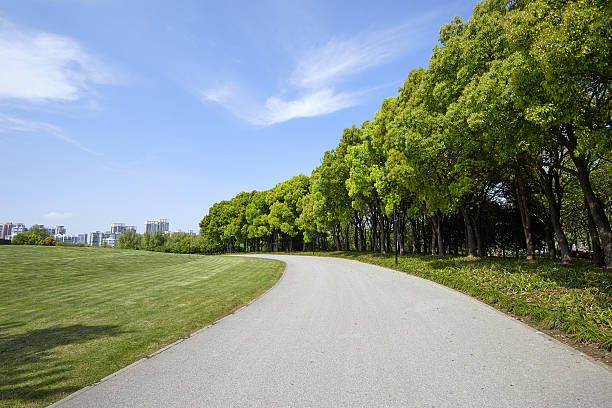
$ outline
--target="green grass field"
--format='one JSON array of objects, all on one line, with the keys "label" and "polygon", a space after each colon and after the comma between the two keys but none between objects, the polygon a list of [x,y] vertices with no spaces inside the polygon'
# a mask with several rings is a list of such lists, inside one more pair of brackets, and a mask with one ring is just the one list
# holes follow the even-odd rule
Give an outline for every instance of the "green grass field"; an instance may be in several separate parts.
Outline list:
[{"label": "green grass field", "polygon": [[81,388],[230,313],[270,288],[281,276],[284,266],[280,261],[214,256],[184,255],[100,248],[36,247],[28,246],[0,246],[0,383],[0,406],[34,407],[47,405]]},{"label": "green grass field", "polygon": [[581,342],[590,343],[606,350],[612,350],[612,272],[593,267],[587,260],[574,260],[572,265],[567,266],[545,259],[540,259],[534,263],[528,263],[522,260],[492,257],[480,259],[468,259],[461,257],[405,256],[399,258],[398,266],[394,264],[394,256],[368,253],[340,252],[317,252],[318,256],[334,256],[358,260],[395,269],[431,280],[473,296],[500,309],[528,319],[533,323],[547,329],[559,329],[575,340]]}]

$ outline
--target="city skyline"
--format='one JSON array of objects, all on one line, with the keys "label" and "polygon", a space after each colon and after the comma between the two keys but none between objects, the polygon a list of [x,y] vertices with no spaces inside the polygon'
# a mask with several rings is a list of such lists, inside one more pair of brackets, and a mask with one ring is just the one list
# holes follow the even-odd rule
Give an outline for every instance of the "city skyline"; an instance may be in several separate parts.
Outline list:
[{"label": "city skyline", "polygon": [[[77,242],[92,245],[92,234],[99,234],[100,242],[104,239],[111,237],[115,239],[125,231],[129,230],[139,234],[136,225],[128,225],[116,222],[110,224],[110,229],[103,231],[97,229],[86,232],[75,232],[71,231],[64,225],[47,225],[39,223],[26,224],[26,223],[10,221],[0,221],[0,239],[11,239],[18,234],[27,231],[35,226],[46,230],[47,234],[54,237],[60,237],[59,241],[66,242],[73,242],[73,238],[78,238]],[[170,223],[168,219],[160,218],[156,220],[148,220],[144,222],[145,226],[142,233],[143,234],[147,232],[152,233],[159,231],[166,233],[186,233],[190,235],[197,234],[196,230],[192,229],[183,230],[181,229],[169,230]],[[88,236],[86,240],[82,240],[82,236]],[[153,228],[147,228],[148,225]]]}]

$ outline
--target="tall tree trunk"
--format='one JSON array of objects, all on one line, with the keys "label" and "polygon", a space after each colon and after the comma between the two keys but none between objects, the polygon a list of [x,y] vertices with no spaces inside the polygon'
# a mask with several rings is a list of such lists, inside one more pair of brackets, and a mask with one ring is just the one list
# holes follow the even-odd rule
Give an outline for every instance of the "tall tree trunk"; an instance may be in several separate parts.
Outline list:
[{"label": "tall tree trunk", "polygon": [[553,260],[556,258],[556,249],[554,237],[554,229],[551,222],[550,217],[549,218],[545,224],[545,239],[546,241],[550,259]]},{"label": "tall tree trunk", "polygon": [[372,214],[371,221],[372,225],[371,232],[371,238],[372,252],[374,252],[378,250],[378,244],[377,240],[378,232],[378,218],[376,214]]},{"label": "tall tree trunk", "polygon": [[437,210],[434,216],[437,218],[436,225],[436,229],[438,249],[438,255],[442,257],[446,255],[445,251],[442,226],[443,228],[443,216],[440,210]]},{"label": "tall tree trunk", "polygon": [[401,219],[402,220],[397,223],[399,224],[398,228],[399,232],[398,236],[399,256],[403,256],[405,252],[404,248],[405,240],[405,217],[397,217]]},{"label": "tall tree trunk", "polygon": [[379,238],[380,244],[380,250],[381,254],[386,254],[386,232],[384,216],[384,215],[381,210],[380,217],[380,240]]},{"label": "tall tree trunk", "polygon": [[596,266],[604,266],[605,262],[602,248],[601,247],[600,240],[597,228],[593,220],[591,213],[585,199],[585,207],[586,211],[587,219],[588,232],[590,237],[592,250],[592,263]]},{"label": "tall tree trunk", "polygon": [[426,238],[426,233],[425,222],[424,217],[421,217],[419,224],[420,224],[421,230],[421,234],[420,234],[423,238],[423,253],[425,254],[429,253],[428,245],[428,241]]},{"label": "tall tree trunk", "polygon": [[433,213],[430,217],[430,223],[432,236],[431,234],[431,255],[435,257],[437,250],[436,241],[437,235],[435,217],[434,219]]},{"label": "tall tree trunk", "polygon": [[571,262],[570,251],[566,235],[563,230],[560,219],[560,199],[555,198],[555,193],[553,189],[553,175],[550,174],[538,164],[537,169],[540,181],[540,185],[548,203],[550,219],[559,247],[563,264],[568,264]]},{"label": "tall tree trunk", "polygon": [[535,260],[535,250],[534,248],[531,230],[531,216],[527,201],[526,191],[520,178],[517,173],[516,182],[517,199],[526,243],[526,250],[527,254],[526,259],[529,261]]},{"label": "tall tree trunk", "polygon": [[612,268],[612,229],[601,202],[594,192],[590,180],[590,173],[582,156],[571,154],[572,161],[574,162],[578,175],[579,183],[593,220],[598,232],[604,257],[604,263],[607,268]]},{"label": "tall tree trunk", "polygon": [[337,251],[342,251],[339,234],[340,225],[338,224],[336,224],[333,229],[333,237],[335,245]]},{"label": "tall tree trunk", "polygon": [[350,225],[347,223],[345,231],[345,249],[346,251],[350,251]]},{"label": "tall tree trunk", "polygon": [[420,245],[418,241],[417,220],[411,218],[410,221],[411,230],[412,250],[412,254],[419,254],[420,252]]},{"label": "tall tree trunk", "polygon": [[474,229],[472,223],[472,219],[468,212],[468,211],[465,207],[461,206],[460,209],[464,219],[465,232],[466,236],[466,247],[467,257],[477,257],[477,251],[476,240],[474,234]]}]

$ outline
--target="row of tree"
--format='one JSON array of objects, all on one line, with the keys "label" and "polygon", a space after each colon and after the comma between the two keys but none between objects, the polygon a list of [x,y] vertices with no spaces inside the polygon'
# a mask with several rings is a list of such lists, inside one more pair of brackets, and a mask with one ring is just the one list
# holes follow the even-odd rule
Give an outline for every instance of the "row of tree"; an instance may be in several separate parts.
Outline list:
[{"label": "row of tree", "polygon": [[186,253],[190,254],[197,253],[213,253],[215,248],[209,248],[205,246],[200,236],[192,235],[183,232],[165,233],[161,231],[157,231],[153,234],[149,233],[139,234],[133,231],[129,230],[123,232],[117,239],[117,247],[125,249],[147,250],[161,252]]},{"label": "row of tree", "polygon": [[310,177],[299,175],[266,191],[242,192],[232,199],[214,204],[199,225],[206,248],[222,251],[273,249],[302,250],[312,241],[322,248],[390,251],[393,207],[397,205],[400,252],[430,252],[441,256],[450,253],[478,256],[523,252],[529,260],[540,250],[569,263],[574,249],[585,241],[596,264],[612,267],[612,231],[610,225],[612,198],[612,108],[609,88],[612,81],[612,3],[606,0],[487,0],[477,4],[468,22],[456,18],[440,29],[439,45],[434,48],[428,67],[412,70],[396,96],[384,100],[374,119],[344,130],[337,148],[327,152]]}]

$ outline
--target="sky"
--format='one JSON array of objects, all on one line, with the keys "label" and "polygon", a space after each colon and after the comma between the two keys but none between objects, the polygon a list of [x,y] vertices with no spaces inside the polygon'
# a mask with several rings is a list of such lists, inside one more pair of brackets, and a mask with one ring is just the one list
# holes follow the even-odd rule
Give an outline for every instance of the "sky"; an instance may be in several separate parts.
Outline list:
[{"label": "sky", "polygon": [[2,183],[0,222],[67,226],[68,235],[108,229],[114,221],[136,226],[140,233],[147,219],[169,218],[171,230],[199,230],[198,224],[211,205],[243,191],[265,190],[300,173],[310,175],[326,151],[335,148],[345,128],[372,118],[384,98],[394,96],[412,68],[426,67],[441,26],[456,16],[468,19],[475,1],[458,0],[420,1],[226,1],[3,0],[0,4],[0,168]]}]

